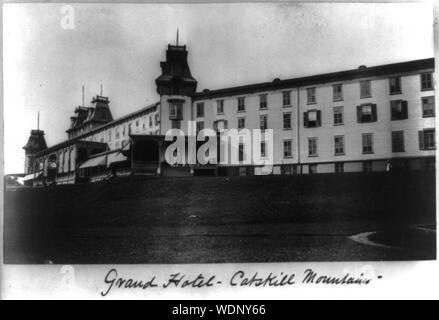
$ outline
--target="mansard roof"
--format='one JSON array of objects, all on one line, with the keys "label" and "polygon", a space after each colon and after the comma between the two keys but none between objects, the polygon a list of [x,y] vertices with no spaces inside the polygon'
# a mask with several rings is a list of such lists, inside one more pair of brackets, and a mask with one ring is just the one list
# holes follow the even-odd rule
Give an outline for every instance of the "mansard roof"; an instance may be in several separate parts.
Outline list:
[{"label": "mansard roof", "polygon": [[110,127],[117,125],[122,122],[126,121],[152,109],[156,108],[159,104],[159,101],[134,112],[128,114],[122,117],[112,121],[108,122],[85,133],[64,141],[50,147],[42,151],[37,153],[38,156],[66,146],[78,141],[82,143],[93,143],[102,144],[99,142],[80,140],[85,138],[90,135]]}]

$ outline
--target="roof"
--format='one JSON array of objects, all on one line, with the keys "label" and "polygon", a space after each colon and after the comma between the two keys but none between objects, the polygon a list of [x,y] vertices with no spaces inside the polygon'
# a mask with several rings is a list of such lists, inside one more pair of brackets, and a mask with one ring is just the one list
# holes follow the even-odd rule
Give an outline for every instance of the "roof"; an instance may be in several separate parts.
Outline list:
[{"label": "roof", "polygon": [[50,152],[55,149],[68,145],[77,141],[81,141],[83,143],[89,143],[102,144],[104,143],[90,141],[80,140],[94,133],[124,121],[138,114],[146,111],[159,105],[159,101],[155,103],[147,106],[141,109],[134,112],[128,114],[122,117],[95,128],[83,134],[64,141],[50,147],[42,151],[37,153],[37,156],[47,152]]},{"label": "roof", "polygon": [[38,156],[46,154],[51,152],[57,149],[70,145],[74,143],[78,143],[92,145],[106,145],[106,143],[91,141],[81,140],[76,137],[69,140],[66,140],[60,143],[54,145],[35,154],[35,156]]},{"label": "roof", "polygon": [[192,96],[194,100],[198,100],[229,96],[233,95],[246,94],[260,91],[279,90],[294,87],[307,86],[317,84],[350,80],[361,78],[388,75],[404,72],[411,72],[419,70],[434,69],[434,58],[423,59],[377,66],[369,67],[362,66],[356,69],[316,75],[283,80],[275,79],[274,81],[227,88],[215,90],[206,90],[196,93]]},{"label": "roof", "polygon": [[82,169],[92,167],[102,166],[106,166],[107,164],[107,157],[106,155],[102,155],[102,156],[91,158],[82,163],[79,168]]}]

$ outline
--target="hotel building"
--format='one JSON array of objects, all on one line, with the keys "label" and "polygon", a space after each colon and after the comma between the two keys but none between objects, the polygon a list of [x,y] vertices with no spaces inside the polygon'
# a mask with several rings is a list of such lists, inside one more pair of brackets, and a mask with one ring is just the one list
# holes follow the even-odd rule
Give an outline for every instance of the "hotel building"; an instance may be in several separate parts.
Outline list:
[{"label": "hotel building", "polygon": [[[188,51],[185,46],[168,45],[166,60],[160,64],[163,73],[156,79],[159,101],[114,121],[111,114],[109,98],[97,95],[88,107],[79,105],[72,116],[67,140],[47,148],[42,130],[32,130],[26,147],[25,179],[29,185],[43,185],[53,183],[71,183],[100,180],[116,175],[145,174],[169,176],[192,175],[254,175],[265,174],[258,165],[242,163],[246,146],[239,145],[239,162],[234,164],[184,165],[171,166],[165,160],[165,150],[171,143],[164,138],[169,129],[182,129],[187,138],[189,121],[196,121],[196,129],[211,128],[217,131],[224,129],[273,129],[273,166],[270,174],[299,174],[361,172],[395,170],[426,170],[435,168],[435,117],[434,58],[369,67],[361,66],[356,69],[304,77],[287,79],[215,90],[197,91],[197,80],[192,76],[187,60]],[[261,142],[261,154],[267,153],[267,143]]]}]

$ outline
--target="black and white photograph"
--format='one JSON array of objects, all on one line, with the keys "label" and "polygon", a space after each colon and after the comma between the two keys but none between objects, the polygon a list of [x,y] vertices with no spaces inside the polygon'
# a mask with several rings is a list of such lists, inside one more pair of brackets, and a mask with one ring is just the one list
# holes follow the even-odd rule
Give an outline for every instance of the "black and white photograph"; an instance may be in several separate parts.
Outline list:
[{"label": "black and white photograph", "polygon": [[[324,263],[435,262],[437,258],[436,211],[436,124],[435,109],[437,25],[432,3],[306,3],[294,2],[218,3],[39,3],[3,3],[3,238],[3,265],[11,271],[16,265],[49,268],[80,265],[99,266],[134,265],[171,267],[208,265],[210,270],[224,266]],[[237,268],[228,281],[232,287],[253,284],[287,285],[287,275],[261,279]],[[116,287],[117,267],[103,270],[96,295],[104,296]],[[345,276],[340,270],[340,283],[369,283],[363,274]],[[317,275],[303,266],[304,283],[318,283]],[[201,278],[188,283],[202,283]]]}]

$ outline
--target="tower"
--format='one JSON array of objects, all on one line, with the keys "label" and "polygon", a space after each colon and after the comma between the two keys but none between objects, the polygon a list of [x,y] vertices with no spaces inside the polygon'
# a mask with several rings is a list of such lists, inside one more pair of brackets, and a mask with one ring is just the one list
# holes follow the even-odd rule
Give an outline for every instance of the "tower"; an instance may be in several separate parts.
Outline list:
[{"label": "tower", "polygon": [[44,136],[44,131],[38,129],[36,130],[31,130],[30,136],[27,143],[23,148],[25,151],[25,172],[26,174],[34,172],[34,158],[35,154],[47,148],[47,145]]},{"label": "tower", "polygon": [[177,41],[177,45],[169,45],[166,54],[166,61],[160,63],[162,74],[155,80],[157,87],[157,91],[160,95],[161,117],[161,134],[165,134],[167,130],[172,128],[181,129],[187,133],[187,121],[191,120],[192,114],[191,109],[192,105],[191,101],[191,97],[196,91],[197,83],[196,79],[192,77],[187,59],[188,53],[185,46],[179,46]]}]

